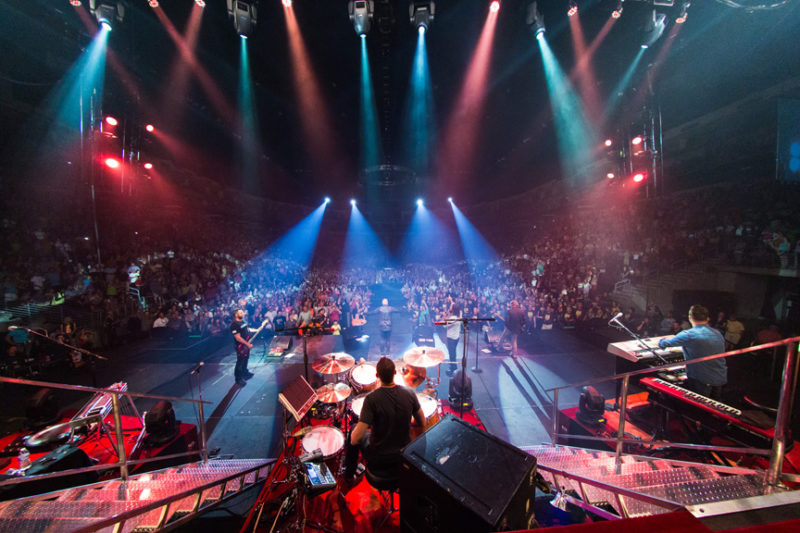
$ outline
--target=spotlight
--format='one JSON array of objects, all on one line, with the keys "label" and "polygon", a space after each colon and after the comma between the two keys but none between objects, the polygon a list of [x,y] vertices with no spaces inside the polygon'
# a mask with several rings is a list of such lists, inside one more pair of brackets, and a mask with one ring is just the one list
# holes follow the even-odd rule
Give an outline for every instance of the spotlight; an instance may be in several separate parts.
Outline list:
[{"label": "spotlight", "polygon": [[205,0],[195,0],[195,4],[200,7],[202,8],[206,7],[206,3]]},{"label": "spotlight", "polygon": [[350,203],[352,207],[356,207],[356,200],[351,198]]},{"label": "spotlight", "polygon": [[623,10],[623,1],[621,0],[617,2],[617,7],[612,12],[611,17],[615,19],[619,19],[621,17]]},{"label": "spotlight", "polygon": [[652,12],[652,16],[648,21],[644,28],[643,38],[641,44],[641,48],[647,48],[654,43],[660,38],[664,31],[666,23],[666,15],[662,13],[658,13],[655,9]]},{"label": "spotlight", "polygon": [[79,7],[82,5],[82,1],[80,0],[69,0],[70,5],[74,6],[75,7]]},{"label": "spotlight", "polygon": [[147,162],[143,164],[143,167],[148,170],[152,169],[153,168],[153,164],[149,162]]},{"label": "spotlight", "polygon": [[331,202],[331,198],[326,196],[324,199],[324,203],[327,204]]},{"label": "spotlight", "polygon": [[115,21],[122,22],[124,15],[124,4],[115,0],[90,0],[90,11],[95,17],[101,27],[112,31]]},{"label": "spotlight", "polygon": [[282,0],[282,3],[284,7],[288,8],[292,7],[292,0]]},{"label": "spotlight", "polygon": [[118,159],[111,157],[109,157],[104,160],[105,165],[111,169],[115,169],[120,167],[121,163]]},{"label": "spotlight", "polygon": [[159,1],[157,0],[148,0],[148,3],[151,8],[155,8],[159,7]]},{"label": "spotlight", "polygon": [[529,3],[527,13],[526,22],[534,33],[537,39],[543,38],[543,35],[545,31],[545,27],[542,14],[539,12],[536,1]]},{"label": "spotlight", "polygon": [[567,13],[567,14],[570,18],[578,13],[578,8],[577,4],[575,0],[569,0],[569,7]]},{"label": "spotlight", "polygon": [[151,133],[154,132],[155,129],[153,125],[151,124],[146,124],[145,129],[146,131]]},{"label": "spotlight", "polygon": [[106,116],[105,118],[105,122],[110,126],[116,126],[118,125],[118,121],[115,117],[111,116]]},{"label": "spotlight", "polygon": [[227,9],[229,16],[234,20],[234,28],[240,36],[246,38],[254,31],[257,21],[256,0],[227,0]]},{"label": "spotlight", "polygon": [[631,140],[631,144],[635,146],[636,146],[640,145],[643,141],[643,138],[640,136],[636,136]]},{"label": "spotlight", "polygon": [[374,14],[374,0],[349,0],[348,7],[349,17],[357,34],[363,37],[369,32]]},{"label": "spotlight", "polygon": [[447,200],[448,202],[452,204],[453,203],[453,199],[452,197],[448,197]]},{"label": "spotlight", "polygon": [[413,0],[409,5],[409,10],[410,22],[419,29],[420,33],[426,32],[430,24],[434,20],[435,10],[435,2],[432,0]]},{"label": "spotlight", "polygon": [[615,174],[612,172],[608,172],[606,176],[607,179],[613,179],[615,178]]},{"label": "spotlight", "polygon": [[490,5],[490,10],[492,13],[496,13],[499,11],[500,7],[500,3],[498,0],[494,0]]},{"label": "spotlight", "polygon": [[423,207],[424,204],[423,199],[419,198],[416,201],[416,205],[419,207]]},{"label": "spotlight", "polygon": [[606,139],[604,143],[605,146],[607,147],[611,147],[613,143],[613,140],[611,139]]},{"label": "spotlight", "polygon": [[691,4],[689,1],[684,1],[681,5],[680,12],[679,16],[675,20],[676,23],[681,24],[685,23],[688,17],[688,9]]},{"label": "spotlight", "polygon": [[639,183],[645,180],[646,176],[646,172],[637,172],[632,176],[632,180],[636,183]]}]

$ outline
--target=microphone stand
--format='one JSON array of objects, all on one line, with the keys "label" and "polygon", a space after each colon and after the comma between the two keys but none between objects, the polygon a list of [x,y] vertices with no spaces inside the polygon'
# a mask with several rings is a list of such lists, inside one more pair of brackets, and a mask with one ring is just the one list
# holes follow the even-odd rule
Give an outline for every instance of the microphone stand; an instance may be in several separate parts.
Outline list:
[{"label": "microphone stand", "polygon": [[[495,321],[495,318],[489,317],[477,317],[473,318],[464,318],[446,319],[442,322],[445,326],[455,322],[461,322],[462,326],[463,345],[461,367],[462,372],[461,379],[461,391],[463,396],[465,386],[467,357],[466,352],[468,336],[467,329],[467,324],[471,322],[488,322]],[[459,417],[463,419],[464,402],[462,397],[459,408]]]},{"label": "microphone stand", "polygon": [[26,327],[19,327],[15,329],[23,329],[29,333],[40,337],[54,343],[59,344],[73,350],[91,357],[89,363],[93,386],[97,388],[96,376],[94,370],[94,365],[95,359],[100,360],[108,360],[108,358],[84,349],[63,342],[59,342],[52,339],[45,335]]},{"label": "microphone stand", "polygon": [[[667,360],[657,353],[656,349],[650,346],[640,337],[623,323],[619,321],[616,316],[609,321],[609,326],[616,323],[616,326],[612,326],[623,330],[629,334],[632,338],[636,340],[637,344],[648,350],[659,360],[664,364],[669,364]],[[615,411],[619,408],[620,389],[622,384],[620,380],[616,380],[616,394],[614,406]]]}]

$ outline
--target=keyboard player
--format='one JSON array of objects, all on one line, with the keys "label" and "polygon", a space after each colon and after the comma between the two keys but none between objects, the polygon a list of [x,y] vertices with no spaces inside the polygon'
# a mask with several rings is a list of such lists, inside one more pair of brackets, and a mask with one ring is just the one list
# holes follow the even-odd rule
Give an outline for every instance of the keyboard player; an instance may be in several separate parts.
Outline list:
[{"label": "keyboard player", "polygon": [[[709,314],[707,308],[697,303],[689,309],[689,320],[693,327],[681,332],[670,338],[662,338],[657,344],[661,348],[682,346],[684,357],[687,361],[725,352],[725,343],[722,334],[709,326]],[[717,400],[721,399],[722,388],[727,382],[727,368],[725,359],[717,359],[710,361],[687,365],[686,370],[687,379],[682,386],[704,396]]]}]

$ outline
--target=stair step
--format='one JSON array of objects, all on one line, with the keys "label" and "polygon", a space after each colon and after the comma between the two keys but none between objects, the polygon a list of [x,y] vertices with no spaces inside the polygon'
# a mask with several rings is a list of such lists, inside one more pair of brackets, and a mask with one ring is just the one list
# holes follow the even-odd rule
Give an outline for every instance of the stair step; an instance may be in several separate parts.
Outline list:
[{"label": "stair step", "polygon": [[746,474],[694,481],[687,483],[654,487],[648,490],[648,494],[690,505],[750,497],[764,494],[764,477],[762,473],[756,474]]}]

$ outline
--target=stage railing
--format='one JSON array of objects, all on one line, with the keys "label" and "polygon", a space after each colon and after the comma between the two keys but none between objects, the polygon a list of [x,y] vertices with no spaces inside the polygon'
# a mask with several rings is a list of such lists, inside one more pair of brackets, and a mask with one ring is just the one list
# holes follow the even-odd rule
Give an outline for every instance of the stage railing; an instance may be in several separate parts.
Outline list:
[{"label": "stage railing", "polygon": [[[120,472],[120,478],[124,481],[128,479],[130,465],[136,465],[184,457],[196,457],[199,453],[204,463],[208,463],[208,454],[205,429],[204,405],[209,405],[213,402],[194,399],[146,394],[84,386],[28,380],[15,378],[0,377],[0,383],[4,383],[90,393],[95,394],[111,394],[112,408],[111,412],[114,422],[115,443],[114,448],[118,458],[118,462],[31,476],[14,477],[0,481],[0,487],[10,485],[95,471],[109,470],[119,468]],[[129,460],[124,443],[124,431],[121,420],[120,396],[127,397],[131,404],[135,408],[132,398],[140,398],[178,402],[188,402],[196,405],[198,416],[198,426],[199,450],[193,450],[169,455],[136,460]]]},{"label": "stage railing", "polygon": [[[786,451],[787,431],[791,415],[791,410],[797,383],[799,337],[793,337],[788,339],[731,351],[686,361],[680,364],[688,365],[786,346],[787,353],[783,368],[780,395],[771,449],[736,447],[725,447],[666,441],[646,441],[624,438],[625,432],[627,401],[630,377],[658,372],[675,368],[676,363],[668,364],[585,381],[548,389],[553,395],[553,413],[551,439],[553,444],[558,444],[560,438],[574,437],[573,435],[559,433],[559,392],[564,389],[577,388],[611,381],[622,380],[619,408],[619,425],[616,437],[595,437],[581,436],[581,439],[616,443],[616,463],[620,464],[624,444],[659,446],[700,450],[754,454],[769,456],[770,462],[765,479],[767,485],[773,487],[781,482],[781,471]],[[796,480],[790,475],[783,475],[786,480]]]}]

